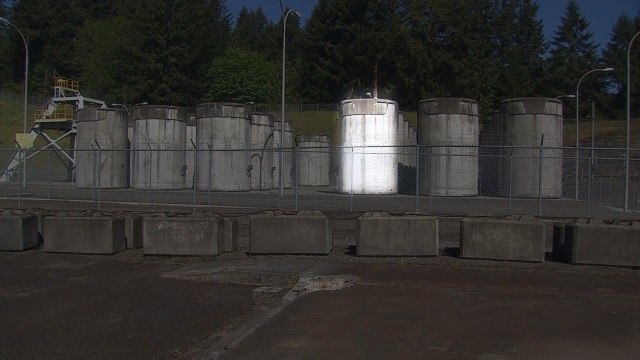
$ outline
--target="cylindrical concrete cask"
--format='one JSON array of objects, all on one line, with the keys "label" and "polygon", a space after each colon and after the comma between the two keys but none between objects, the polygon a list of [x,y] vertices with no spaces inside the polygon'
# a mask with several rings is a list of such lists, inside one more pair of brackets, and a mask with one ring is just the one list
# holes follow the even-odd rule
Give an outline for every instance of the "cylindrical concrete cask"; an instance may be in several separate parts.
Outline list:
[{"label": "cylindrical concrete cask", "polygon": [[521,98],[502,101],[500,111],[504,128],[503,145],[503,162],[509,162],[510,166],[502,166],[500,195],[504,197],[508,196],[526,198],[560,198],[562,194],[562,157],[563,123],[562,102],[556,99],[548,98]]},{"label": "cylindrical concrete cask", "polygon": [[351,99],[342,102],[340,108],[340,143],[338,173],[336,177],[336,187],[338,192],[342,193],[365,194],[398,194],[398,156],[397,152],[398,140],[398,105],[395,101],[379,99]]},{"label": "cylindrical concrete cask", "polygon": [[247,105],[231,103],[206,103],[198,105],[196,125],[197,129],[197,139],[196,144],[198,161],[196,181],[196,190],[207,191],[247,191],[251,190],[250,150],[250,140],[251,130],[250,121],[251,107]]},{"label": "cylindrical concrete cask", "polygon": [[99,108],[84,108],[78,110],[76,120],[77,129],[76,146],[76,188],[127,188],[129,184],[128,177],[129,157],[127,131],[128,117],[127,111],[122,110]]},{"label": "cylindrical concrete cask", "polygon": [[427,145],[421,149],[420,180],[420,193],[438,196],[476,196],[478,192],[478,159],[479,127],[478,104],[475,100],[456,98],[438,98],[419,101],[419,137],[420,145]]},{"label": "cylindrical concrete cask", "polygon": [[187,167],[185,153],[186,131],[186,124],[187,118],[185,109],[172,106],[145,105],[136,107],[133,112],[133,118],[135,122],[134,137],[134,169],[133,188],[138,189],[168,190],[185,188]]}]

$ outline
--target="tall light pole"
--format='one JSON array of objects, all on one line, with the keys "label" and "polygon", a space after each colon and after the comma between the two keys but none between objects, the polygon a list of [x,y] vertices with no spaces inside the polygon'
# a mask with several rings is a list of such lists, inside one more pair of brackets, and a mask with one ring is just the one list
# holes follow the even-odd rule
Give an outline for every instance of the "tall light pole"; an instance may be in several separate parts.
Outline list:
[{"label": "tall light pole", "polygon": [[[23,97],[24,95],[23,122],[23,134],[27,134],[27,115],[28,81],[28,63],[29,61],[28,46],[27,42],[23,34],[19,28],[7,20],[3,17],[0,17],[0,21],[2,21],[16,29],[20,35],[24,44],[25,52],[24,79],[24,90]],[[22,179],[23,187],[26,188],[26,157],[23,152],[23,160],[23,177]]]},{"label": "tall light pole", "polygon": [[588,75],[594,72],[608,72],[614,70],[610,67],[594,69],[584,74],[580,79],[577,85],[576,90],[576,148],[575,171],[575,199],[578,200],[579,194],[579,140],[579,90],[581,81]]},{"label": "tall light pole", "polygon": [[629,44],[627,54],[627,100],[626,123],[626,150],[625,173],[625,188],[624,211],[628,211],[628,200],[629,178],[630,144],[630,94],[631,90],[630,83],[630,73],[631,69],[630,64],[630,60],[631,48],[634,41],[640,34],[638,31],[633,37]]},{"label": "tall light pole", "polygon": [[591,104],[591,161],[592,165],[594,163],[595,147],[595,99],[591,98],[590,100]]},{"label": "tall light pole", "polygon": [[282,78],[281,121],[279,154],[279,196],[283,196],[284,189],[283,174],[283,167],[284,165],[283,158],[284,130],[285,98],[285,75],[286,53],[286,25],[288,16],[293,13],[301,19],[301,14],[294,10],[290,9],[285,13],[282,0],[279,0],[281,8],[283,20],[283,32],[282,55]]},{"label": "tall light pole", "polygon": [[23,133],[27,133],[27,106],[28,84],[28,58],[29,60],[28,51],[28,47],[27,42],[23,34],[20,29],[10,22],[4,18],[0,16],[0,21],[2,21],[16,29],[20,35],[22,39],[24,45],[25,51],[25,58],[24,81],[24,96],[23,129]]}]

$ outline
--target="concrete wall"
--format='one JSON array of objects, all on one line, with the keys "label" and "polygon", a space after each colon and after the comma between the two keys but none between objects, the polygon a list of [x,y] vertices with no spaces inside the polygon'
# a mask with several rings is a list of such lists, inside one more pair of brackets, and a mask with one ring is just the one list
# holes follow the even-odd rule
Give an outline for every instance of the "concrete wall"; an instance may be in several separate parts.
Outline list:
[{"label": "concrete wall", "polygon": [[438,218],[420,215],[392,216],[386,213],[367,213],[357,219],[357,256],[438,256]]},{"label": "concrete wall", "polygon": [[541,221],[499,219],[493,218],[466,218],[461,221],[460,248],[460,257],[497,260],[543,262],[545,254],[544,243],[544,225]]},{"label": "concrete wall", "polygon": [[44,231],[43,235],[45,252],[63,253],[108,254],[112,254],[126,250],[125,227],[125,219],[117,217],[96,215],[92,217],[78,216],[68,216],[64,213],[59,213],[58,216],[44,217]]},{"label": "concrete wall", "polygon": [[23,251],[38,245],[38,222],[36,216],[19,211],[4,210],[0,215],[0,251]]},{"label": "concrete wall", "polygon": [[321,213],[307,212],[301,212],[296,215],[277,215],[270,213],[252,216],[250,220],[250,252],[257,254],[328,254],[332,248],[331,225],[330,219]]},{"label": "concrete wall", "polygon": [[[633,227],[616,225],[594,224],[565,224],[563,232],[554,233],[554,244],[558,243],[554,248],[554,258],[574,264],[608,265],[621,266],[640,266],[640,225]],[[564,237],[563,241],[557,237]]]},{"label": "concrete wall", "polygon": [[206,214],[196,214],[191,216],[179,217],[168,217],[164,214],[153,217],[145,217],[143,221],[143,239],[145,255],[176,255],[207,256],[218,255],[222,252],[224,237],[224,223],[223,218]]}]

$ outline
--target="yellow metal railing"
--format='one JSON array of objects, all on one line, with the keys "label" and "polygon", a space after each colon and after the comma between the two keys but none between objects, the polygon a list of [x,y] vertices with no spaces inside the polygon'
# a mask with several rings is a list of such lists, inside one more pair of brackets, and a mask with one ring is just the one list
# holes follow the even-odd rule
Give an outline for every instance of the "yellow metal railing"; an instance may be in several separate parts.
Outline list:
[{"label": "yellow metal railing", "polygon": [[61,108],[60,109],[56,109],[48,116],[46,116],[48,110],[36,110],[35,117],[35,122],[44,121],[73,121],[74,117],[74,113],[73,109]]},{"label": "yellow metal railing", "polygon": [[79,91],[79,81],[77,80],[70,79],[59,77],[55,77],[54,80],[54,87],[58,87],[75,91]]}]

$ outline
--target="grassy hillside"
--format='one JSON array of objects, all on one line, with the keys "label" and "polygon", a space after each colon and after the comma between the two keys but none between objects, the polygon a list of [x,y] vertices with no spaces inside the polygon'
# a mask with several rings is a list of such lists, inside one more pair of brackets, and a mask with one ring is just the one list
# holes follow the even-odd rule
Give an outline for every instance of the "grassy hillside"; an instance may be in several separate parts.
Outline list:
[{"label": "grassy hillside", "polygon": [[[617,120],[599,121],[596,119],[594,126],[594,141],[596,147],[626,148],[626,120]],[[640,119],[631,119],[630,124],[630,138],[631,148],[640,149]],[[581,121],[579,128],[580,138],[579,140],[581,144],[590,144],[592,137],[591,121]],[[564,129],[564,145],[570,147],[575,146],[576,132],[575,122],[565,124]]]}]

